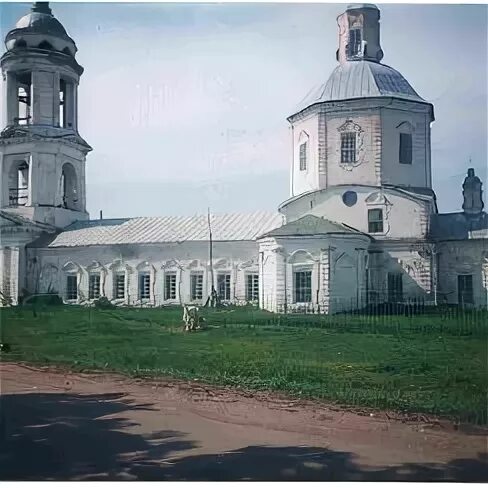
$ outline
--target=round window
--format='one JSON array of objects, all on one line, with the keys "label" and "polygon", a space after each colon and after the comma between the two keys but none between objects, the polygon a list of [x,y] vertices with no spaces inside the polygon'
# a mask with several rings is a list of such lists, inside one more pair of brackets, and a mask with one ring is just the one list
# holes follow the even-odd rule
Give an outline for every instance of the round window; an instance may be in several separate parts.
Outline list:
[{"label": "round window", "polygon": [[350,207],[356,204],[357,200],[357,193],[353,191],[346,191],[342,196],[343,201],[346,206]]}]

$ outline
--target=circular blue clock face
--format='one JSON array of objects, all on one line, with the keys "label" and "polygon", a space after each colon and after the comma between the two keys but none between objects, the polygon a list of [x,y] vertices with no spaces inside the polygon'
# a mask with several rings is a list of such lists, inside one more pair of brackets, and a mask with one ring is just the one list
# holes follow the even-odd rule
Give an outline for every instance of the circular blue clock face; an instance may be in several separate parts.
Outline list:
[{"label": "circular blue clock face", "polygon": [[346,191],[342,196],[343,201],[346,206],[350,207],[356,204],[357,202],[357,193],[353,191]]}]

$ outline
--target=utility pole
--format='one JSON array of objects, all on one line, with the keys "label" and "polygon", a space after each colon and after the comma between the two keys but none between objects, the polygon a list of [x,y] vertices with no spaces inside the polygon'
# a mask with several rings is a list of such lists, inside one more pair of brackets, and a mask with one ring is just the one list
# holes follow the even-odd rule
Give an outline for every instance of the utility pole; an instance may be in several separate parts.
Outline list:
[{"label": "utility pole", "polygon": [[211,285],[210,304],[211,308],[216,306],[216,293],[214,283],[213,255],[213,244],[212,235],[211,220],[210,209],[208,206],[208,211],[207,218],[208,216],[209,238],[209,258],[211,277]]}]

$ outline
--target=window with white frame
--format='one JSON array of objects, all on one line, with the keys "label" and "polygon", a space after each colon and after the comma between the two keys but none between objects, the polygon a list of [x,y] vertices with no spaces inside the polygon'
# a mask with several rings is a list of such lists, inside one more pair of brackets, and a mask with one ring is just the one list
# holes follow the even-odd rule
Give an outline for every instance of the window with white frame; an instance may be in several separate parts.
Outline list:
[{"label": "window with white frame", "polygon": [[259,298],[259,274],[246,274],[246,299],[249,301],[257,301]]},{"label": "window with white frame", "polygon": [[230,284],[231,280],[231,275],[226,273],[219,273],[217,276],[217,293],[221,300],[231,300],[231,288]]},{"label": "window with white frame", "polygon": [[352,56],[356,56],[361,52],[362,38],[362,30],[359,28],[349,29],[348,55]]},{"label": "window with white frame", "polygon": [[78,284],[77,275],[75,274],[70,274],[66,276],[66,299],[69,300],[76,300],[78,297]]},{"label": "window with white frame", "polygon": [[300,171],[303,171],[307,169],[307,151],[308,145],[306,140],[305,142],[301,143],[299,147],[299,167]]},{"label": "window with white frame", "polygon": [[164,294],[164,300],[175,300],[177,295],[177,287],[176,272],[169,272],[165,273]]},{"label": "window with white frame", "polygon": [[368,209],[368,233],[383,233],[383,209]]},{"label": "window with white frame", "polygon": [[342,132],[341,135],[341,163],[355,163],[357,158],[356,150],[357,132]]},{"label": "window with white frame", "polygon": [[192,273],[190,277],[191,296],[191,300],[201,300],[203,297],[203,273]]},{"label": "window with white frame", "polygon": [[312,300],[312,289],[311,285],[312,281],[312,274],[311,270],[298,270],[294,272],[294,276],[293,280],[294,286],[294,303],[310,303]]},{"label": "window with white frame", "polygon": [[458,274],[458,302],[460,305],[469,304],[474,304],[473,281],[473,274]]},{"label": "window with white frame", "polygon": [[408,133],[400,133],[399,144],[399,162],[402,164],[412,164],[412,134]]},{"label": "window with white frame", "polygon": [[100,296],[100,273],[90,273],[89,276],[89,286],[88,295],[89,299],[98,299]]},{"label": "window with white frame", "polygon": [[125,297],[125,272],[117,272],[114,276],[114,291],[113,295],[115,299],[124,299]]},{"label": "window with white frame", "polygon": [[138,286],[138,295],[140,300],[149,299],[150,299],[150,285],[151,279],[150,272],[141,272],[139,273]]}]

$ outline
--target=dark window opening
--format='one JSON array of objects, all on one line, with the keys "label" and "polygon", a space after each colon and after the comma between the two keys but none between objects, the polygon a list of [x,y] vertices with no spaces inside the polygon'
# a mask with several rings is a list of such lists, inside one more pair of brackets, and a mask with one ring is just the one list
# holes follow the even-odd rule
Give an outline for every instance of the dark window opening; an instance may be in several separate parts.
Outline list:
[{"label": "dark window opening", "polygon": [[89,299],[98,299],[100,296],[100,274],[96,273],[89,275]]},{"label": "dark window opening", "polygon": [[355,28],[357,29],[350,29],[349,33],[348,52],[349,56],[354,56],[358,55],[361,51],[362,37],[362,33],[361,29]]},{"label": "dark window opening", "polygon": [[229,274],[218,274],[217,279],[217,291],[218,295],[221,300],[230,300],[231,296],[231,289],[230,285],[231,275]]},{"label": "dark window opening", "polygon": [[473,281],[473,275],[458,275],[458,302],[460,305],[469,304],[474,304]]},{"label": "dark window opening", "polygon": [[383,232],[383,209],[369,209],[368,212],[368,232],[373,233],[379,233]]},{"label": "dark window opening", "polygon": [[27,46],[27,44],[25,40],[21,39],[15,42],[14,48],[26,48]]},{"label": "dark window opening", "polygon": [[400,133],[399,156],[399,162],[402,164],[412,164],[412,135],[408,133]]},{"label": "dark window opening", "polygon": [[347,132],[341,134],[341,163],[352,163],[356,162],[356,142],[357,134],[354,132]]},{"label": "dark window opening", "polygon": [[53,50],[53,46],[47,41],[42,41],[38,46],[39,49],[48,50]]},{"label": "dark window opening", "polygon": [[203,297],[203,274],[201,273],[194,273],[196,274],[191,274],[191,299],[194,300],[201,300]]},{"label": "dark window opening", "polygon": [[393,303],[403,302],[403,278],[401,273],[388,273],[388,302]]},{"label": "dark window opening", "polygon": [[117,299],[124,299],[125,297],[125,274],[126,273],[122,272],[116,274],[114,280],[114,297]]},{"label": "dark window opening", "polygon": [[77,275],[69,275],[67,276],[66,287],[66,296],[67,300],[76,300],[78,297]]},{"label": "dark window opening", "polygon": [[307,142],[305,142],[299,145],[299,165],[300,171],[306,170],[307,168]]},{"label": "dark window opening", "polygon": [[294,299],[295,303],[310,303],[312,298],[311,279],[312,271],[295,271],[294,274]]},{"label": "dark window opening", "polygon": [[25,161],[21,161],[18,166],[13,168],[9,178],[9,206],[15,207],[27,205],[29,193],[29,166]]},{"label": "dark window opening", "polygon": [[150,275],[148,272],[144,272],[139,274],[139,286],[138,290],[139,294],[139,299],[141,300],[146,299],[150,299]]},{"label": "dark window opening", "polygon": [[61,180],[62,202],[62,207],[68,209],[73,210],[77,210],[79,205],[78,196],[78,192],[77,179],[76,172],[73,166],[69,163],[64,163],[62,170]]},{"label": "dark window opening", "polygon": [[175,300],[176,298],[176,273],[166,273],[165,275],[165,279],[164,296],[165,300]]},{"label": "dark window opening", "polygon": [[66,128],[66,84],[65,80],[61,79],[60,81],[59,100],[59,126],[64,128],[65,126]]},{"label": "dark window opening", "polygon": [[246,297],[247,301],[257,301],[259,298],[259,274],[248,274],[246,278],[247,281],[246,286]]},{"label": "dark window opening", "polygon": [[20,125],[26,125],[30,124],[31,116],[32,97],[31,94],[31,73],[24,73],[17,76],[17,102],[18,106],[17,113],[18,115],[14,121]]}]

